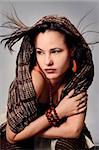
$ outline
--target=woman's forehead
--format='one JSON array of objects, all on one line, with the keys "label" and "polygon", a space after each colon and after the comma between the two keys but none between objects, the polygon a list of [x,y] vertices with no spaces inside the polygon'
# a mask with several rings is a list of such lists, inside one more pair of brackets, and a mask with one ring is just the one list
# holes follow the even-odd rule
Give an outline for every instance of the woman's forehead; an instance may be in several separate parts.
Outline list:
[{"label": "woman's forehead", "polygon": [[52,31],[48,30],[43,33],[39,33],[36,38],[35,41],[35,45],[39,45],[37,44],[42,45],[44,44],[44,45],[48,44],[57,45],[64,44],[65,39],[64,41],[64,35],[57,31]]}]

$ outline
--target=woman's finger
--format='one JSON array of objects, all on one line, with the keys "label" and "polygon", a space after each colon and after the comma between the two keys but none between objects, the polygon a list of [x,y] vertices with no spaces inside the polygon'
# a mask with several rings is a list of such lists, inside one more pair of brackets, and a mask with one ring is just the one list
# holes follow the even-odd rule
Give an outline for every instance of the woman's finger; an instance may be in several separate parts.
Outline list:
[{"label": "woman's finger", "polygon": [[82,97],[84,98],[79,99],[78,104],[78,106],[83,103],[85,102],[86,104],[88,100],[88,97],[86,96]]},{"label": "woman's finger", "polygon": [[78,106],[78,109],[80,109],[88,105],[86,104],[88,103],[84,102]]},{"label": "woman's finger", "polygon": [[78,110],[78,113],[82,113],[82,112],[86,111],[87,107],[88,106],[85,106],[81,108]]},{"label": "woman's finger", "polygon": [[74,93],[74,89],[72,89],[68,94],[68,98],[72,97]]},{"label": "woman's finger", "polygon": [[73,97],[73,99],[78,101],[79,99],[83,98],[86,94],[86,92],[82,92],[84,93],[81,93]]}]

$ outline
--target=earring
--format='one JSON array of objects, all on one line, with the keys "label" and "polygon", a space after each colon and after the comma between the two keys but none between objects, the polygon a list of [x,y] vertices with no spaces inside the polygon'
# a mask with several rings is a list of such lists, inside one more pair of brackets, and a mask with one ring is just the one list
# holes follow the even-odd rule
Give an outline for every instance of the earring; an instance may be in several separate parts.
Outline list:
[{"label": "earring", "polygon": [[75,74],[77,70],[77,65],[75,60],[73,60],[73,63],[72,70]]}]

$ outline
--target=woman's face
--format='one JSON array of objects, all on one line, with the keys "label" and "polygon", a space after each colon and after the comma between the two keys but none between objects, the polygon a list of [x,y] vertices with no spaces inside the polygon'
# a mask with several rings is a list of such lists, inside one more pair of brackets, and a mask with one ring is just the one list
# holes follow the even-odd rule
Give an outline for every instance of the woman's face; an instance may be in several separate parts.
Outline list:
[{"label": "woman's face", "polygon": [[64,38],[64,35],[61,33],[57,31],[54,31],[48,30],[43,33],[39,33],[36,38],[35,43],[36,53],[37,57],[37,61],[40,67],[45,74],[48,79],[51,80],[56,80],[60,78],[63,73],[65,73],[68,68],[70,63],[70,59],[69,50],[66,45]]}]

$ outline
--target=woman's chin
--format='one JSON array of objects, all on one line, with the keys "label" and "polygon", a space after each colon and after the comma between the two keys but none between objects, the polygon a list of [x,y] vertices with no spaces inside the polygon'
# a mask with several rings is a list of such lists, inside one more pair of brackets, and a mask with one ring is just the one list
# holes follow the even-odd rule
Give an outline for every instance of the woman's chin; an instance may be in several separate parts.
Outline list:
[{"label": "woman's chin", "polygon": [[48,73],[50,74],[46,74],[46,76],[49,80],[52,79],[57,79],[58,76],[55,74]]},{"label": "woman's chin", "polygon": [[57,82],[57,81],[59,78],[59,76],[54,74],[48,74],[46,75],[47,79],[49,79],[52,83]]}]

